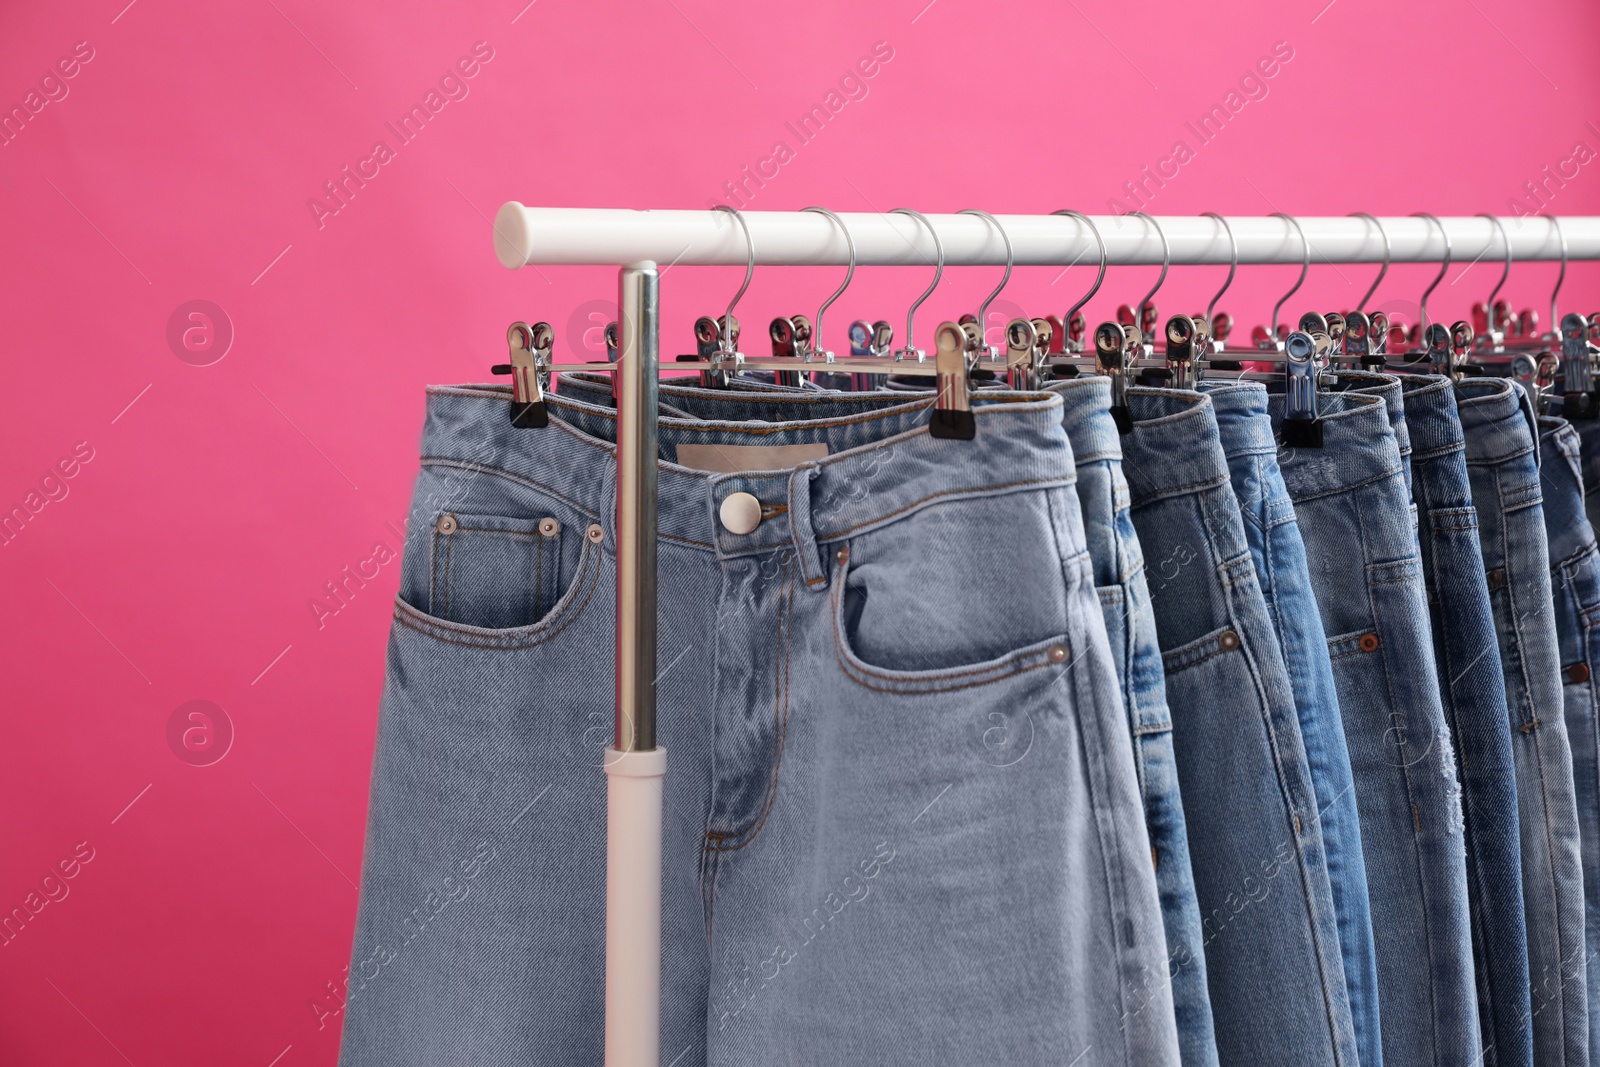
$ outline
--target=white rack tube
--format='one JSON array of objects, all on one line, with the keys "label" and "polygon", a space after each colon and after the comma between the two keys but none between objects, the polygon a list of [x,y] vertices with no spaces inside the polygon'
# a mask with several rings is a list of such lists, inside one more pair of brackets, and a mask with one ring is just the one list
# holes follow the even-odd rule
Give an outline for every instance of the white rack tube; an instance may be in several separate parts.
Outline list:
[{"label": "white rack tube", "polygon": [[[530,264],[618,264],[649,260],[669,265],[745,265],[748,256],[743,232],[726,211],[535,208],[509,201],[499,209],[494,224],[496,255],[506,268]],[[838,226],[818,212],[743,212],[759,265],[844,265],[849,263],[847,242]],[[998,215],[997,220],[1013,242],[1016,265],[1059,265],[1098,262],[1098,248],[1088,226],[1067,215]],[[838,216],[855,241],[857,265],[927,265],[934,262],[935,247],[926,229],[910,216],[888,213],[842,213]],[[1313,263],[1382,263],[1385,243],[1378,227],[1364,217],[1296,217],[1310,245]],[[946,265],[1005,264],[1005,243],[993,227],[976,215],[940,214],[926,216],[943,243]],[[1300,263],[1304,254],[1299,238],[1285,219],[1270,216],[1229,218],[1242,264]],[[1228,264],[1232,254],[1223,226],[1209,217],[1155,217],[1170,244],[1172,264]],[[1091,216],[1105,242],[1110,264],[1160,264],[1162,243],[1154,228],[1135,216]],[[1445,257],[1445,241],[1438,226],[1423,217],[1382,217],[1394,262],[1441,262]],[[1487,217],[1443,217],[1454,263],[1503,261],[1505,251],[1498,228]],[[1549,217],[1501,219],[1516,262],[1561,260],[1561,238]],[[1600,260],[1600,216],[1561,218],[1571,260]]]}]

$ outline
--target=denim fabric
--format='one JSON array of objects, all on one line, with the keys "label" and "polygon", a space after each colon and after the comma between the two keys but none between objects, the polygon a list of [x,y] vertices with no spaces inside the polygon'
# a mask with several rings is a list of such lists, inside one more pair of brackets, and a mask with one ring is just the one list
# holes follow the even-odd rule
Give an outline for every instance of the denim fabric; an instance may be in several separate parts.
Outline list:
[{"label": "denim fabric", "polygon": [[1208,991],[1200,908],[1196,896],[1161,658],[1142,551],[1131,519],[1129,489],[1123,472],[1120,437],[1110,413],[1110,381],[1103,377],[1085,377],[1048,386],[1064,400],[1064,422],[1077,467],[1077,489],[1096,584],[1134,740],[1134,752],[1159,887],[1182,1064],[1188,1067],[1219,1063]]},{"label": "denim fabric", "polygon": [[1600,705],[1593,675],[1600,670],[1600,558],[1593,529],[1585,513],[1579,434],[1570,423],[1560,419],[1541,418],[1541,476],[1564,692],[1565,719],[1571,745],[1582,851],[1585,900],[1586,990],[1588,997],[1590,1063],[1600,1064],[1600,1024],[1597,1020],[1600,995],[1600,726],[1596,726]]},{"label": "denim fabric", "polygon": [[[661,420],[658,714],[668,760],[664,826],[662,1060],[680,1067],[766,1063],[1178,1063],[1176,1028],[1163,968],[1167,956],[1129,735],[1089,563],[1059,398],[1015,393],[976,406],[977,439],[945,442],[926,433],[929,400],[803,424]],[[615,412],[556,394],[546,429],[511,428],[505,388],[465,386],[433,389],[390,643],[342,1064],[598,1063],[603,1013],[605,787],[599,763],[613,717]],[[717,475],[677,465],[679,444],[820,444],[829,455],[789,470]],[[735,491],[757,496],[764,519],[741,536],[718,523],[719,504]],[[1006,569],[974,565],[998,553]]]},{"label": "denim fabric", "polygon": [[1455,386],[1474,504],[1478,510],[1488,587],[1496,621],[1516,767],[1531,994],[1534,1059],[1539,1066],[1587,1064],[1588,1033],[1581,850],[1571,752],[1564,718],[1559,653],[1534,419],[1521,386],[1509,379],[1478,378],[1462,381]]},{"label": "denim fabric", "polygon": [[1330,376],[1332,389],[1350,391],[1378,396],[1384,401],[1385,409],[1401,460],[1401,469],[1408,500],[1413,496],[1413,472],[1412,467],[1413,447],[1406,419],[1402,381],[1397,375],[1370,371],[1342,370]]},{"label": "denim fabric", "polygon": [[[1278,460],[1302,530],[1314,591],[1328,641],[1355,786],[1377,944],[1384,1061],[1391,1067],[1472,1063],[1481,1053],[1472,953],[1460,792],[1448,726],[1440,703],[1421,564],[1401,458],[1383,397],[1356,392],[1319,395],[1323,447],[1287,449]],[[1268,399],[1275,427],[1283,415],[1283,396]]]},{"label": "denim fabric", "polygon": [[1134,387],[1127,393],[1134,426],[1122,441],[1135,529],[1150,564],[1148,575],[1174,728],[1174,743],[1198,899],[1205,919],[1205,954],[1220,1063],[1228,1066],[1279,1063],[1356,1065],[1357,1055],[1318,809],[1287,673],[1255,571],[1210,399],[1196,392]]},{"label": "denim fabric", "polygon": [[1469,895],[1481,1031],[1486,1051],[1482,1063],[1502,1067],[1529,1067],[1533,1062],[1532,1033],[1526,1024],[1531,1012],[1515,768],[1494,616],[1486,583],[1477,512],[1472,502],[1463,432],[1450,378],[1418,374],[1404,379],[1405,418],[1413,444],[1413,497],[1418,510],[1421,557],[1430,610],[1441,698],[1455,745],[1463,798]]},{"label": "denim fabric", "polygon": [[1303,539],[1277,461],[1277,451],[1264,386],[1253,383],[1209,382],[1200,386],[1211,398],[1257,575],[1285,662],[1317,802],[1339,932],[1339,942],[1360,1061],[1363,1067],[1380,1067],[1383,1062],[1376,954],[1356,796],[1328,647],[1313,595]]}]

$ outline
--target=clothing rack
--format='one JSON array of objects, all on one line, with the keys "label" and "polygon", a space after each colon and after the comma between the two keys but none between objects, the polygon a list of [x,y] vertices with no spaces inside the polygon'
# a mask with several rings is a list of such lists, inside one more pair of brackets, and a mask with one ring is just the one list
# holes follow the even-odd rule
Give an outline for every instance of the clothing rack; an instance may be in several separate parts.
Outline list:
[{"label": "clothing rack", "polygon": [[655,743],[656,631],[657,377],[659,370],[659,262],[671,265],[933,265],[939,253],[945,265],[1063,265],[1099,261],[1101,239],[1108,265],[1345,263],[1600,260],[1600,216],[1510,219],[1500,225],[1488,217],[1249,217],[1245,218],[1109,216],[1009,215],[944,214],[921,217],[894,213],[746,212],[591,208],[539,208],[508,201],[493,221],[495,254],[508,269],[533,264],[620,265],[617,359],[617,628],[615,737],[604,762],[608,785],[608,821],[605,1049],[607,1067],[658,1067],[661,819],[666,752]]}]

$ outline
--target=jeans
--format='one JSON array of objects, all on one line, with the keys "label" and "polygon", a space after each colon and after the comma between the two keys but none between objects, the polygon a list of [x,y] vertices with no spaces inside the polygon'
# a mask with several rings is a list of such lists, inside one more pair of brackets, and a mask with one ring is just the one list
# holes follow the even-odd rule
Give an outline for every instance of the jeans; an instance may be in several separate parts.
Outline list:
[{"label": "jeans", "polygon": [[[693,1065],[976,1062],[1178,1064],[1176,1028],[1164,970],[1167,955],[1130,739],[1087,553],[1058,397],[1008,394],[1004,403],[977,402],[975,441],[934,440],[926,431],[930,400],[789,425],[660,421],[658,723],[668,756],[663,843],[662,1063]],[[556,393],[545,429],[511,427],[505,388],[466,386],[432,390],[388,657],[341,1063],[598,1063],[604,980],[605,795],[600,764],[613,719],[615,412]],[[827,455],[777,470],[716,474],[689,468],[686,446],[807,445]],[[755,496],[761,518],[748,534],[717,518],[732,493]],[[998,552],[1007,568],[974,566]]]},{"label": "jeans", "polygon": [[1174,743],[1196,887],[1207,933],[1204,947],[1219,1058],[1224,1066],[1272,1063],[1355,1066],[1357,1055],[1318,809],[1288,675],[1256,574],[1209,397],[1194,392],[1136,387],[1127,392],[1134,427],[1122,440],[1134,525],[1149,563],[1149,583],[1173,716]]},{"label": "jeans", "polygon": [[1533,1037],[1526,1023],[1531,1011],[1515,766],[1494,614],[1487,589],[1477,510],[1473,505],[1464,437],[1451,380],[1442,376],[1418,375],[1405,377],[1404,410],[1412,441],[1413,498],[1418,509],[1421,556],[1432,624],[1440,694],[1455,743],[1464,810],[1468,883],[1484,1066],[1532,1067]]},{"label": "jeans", "polygon": [[1592,676],[1600,667],[1600,557],[1593,528],[1585,514],[1579,435],[1572,425],[1562,419],[1540,418],[1541,476],[1564,692],[1564,715],[1571,745],[1581,843],[1585,902],[1586,987],[1589,1013],[1589,1056],[1591,1064],[1600,1064],[1600,1029],[1596,1016],[1600,995],[1600,727],[1596,727],[1600,704]]},{"label": "jeans", "polygon": [[1077,488],[1096,585],[1134,739],[1134,754],[1160,894],[1182,1064],[1186,1067],[1204,1067],[1218,1062],[1204,953],[1202,928],[1174,752],[1172,716],[1167,703],[1163,667],[1147,582],[1146,563],[1131,517],[1128,485],[1123,473],[1120,437],[1110,413],[1110,382],[1105,377],[1089,376],[1048,385],[1063,398],[1065,426],[1077,466]]},{"label": "jeans", "polygon": [[1571,751],[1564,718],[1556,624],[1534,418],[1521,386],[1508,379],[1477,378],[1459,382],[1456,391],[1474,503],[1479,515],[1488,588],[1496,620],[1515,759],[1530,974],[1534,1061],[1541,1066],[1587,1064],[1588,1036],[1581,849]]},{"label": "jeans", "polygon": [[[1279,464],[1303,534],[1314,592],[1327,638],[1353,773],[1377,943],[1384,1060],[1391,1067],[1472,1063],[1480,1048],[1459,784],[1449,731],[1439,697],[1422,571],[1400,455],[1384,398],[1358,392],[1337,392],[1318,396],[1324,445],[1280,452]],[[1268,399],[1275,427],[1282,418],[1284,397],[1275,394]]]},{"label": "jeans", "polygon": [[1339,942],[1361,1067],[1382,1067],[1382,1049],[1376,954],[1356,795],[1327,643],[1312,591],[1304,543],[1278,463],[1265,387],[1252,383],[1211,382],[1200,386],[1211,398],[1258,580],[1285,660],[1318,807],[1339,932]]}]

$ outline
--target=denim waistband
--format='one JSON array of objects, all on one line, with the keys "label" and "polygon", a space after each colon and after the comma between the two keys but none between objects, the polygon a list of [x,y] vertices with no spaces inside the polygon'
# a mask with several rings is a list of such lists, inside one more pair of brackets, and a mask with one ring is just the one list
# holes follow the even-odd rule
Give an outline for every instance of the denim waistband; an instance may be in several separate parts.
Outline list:
[{"label": "denim waistband", "polygon": [[1276,455],[1278,447],[1268,415],[1268,394],[1264,384],[1255,382],[1215,381],[1200,383],[1200,390],[1209,396],[1213,405],[1225,454],[1230,458],[1252,454]]},{"label": "denim waistband", "polygon": [[1405,421],[1412,444],[1414,459],[1423,460],[1461,450],[1464,446],[1464,437],[1451,378],[1441,375],[1416,375],[1402,378]]},{"label": "denim waistband", "polygon": [[[1283,464],[1283,473],[1287,487],[1296,502],[1327,493],[1340,492],[1403,472],[1401,460],[1388,412],[1386,398],[1369,392],[1319,393],[1317,402],[1323,437],[1323,447],[1295,449],[1297,462]],[[1268,394],[1268,405],[1275,427],[1281,423],[1285,397],[1280,394]]]},{"label": "denim waistband", "polygon": [[1396,375],[1372,371],[1341,370],[1333,376],[1333,388],[1337,391],[1348,391],[1377,396],[1383,399],[1391,428],[1395,436],[1397,446],[1402,457],[1410,457],[1413,448],[1405,416],[1402,380]]},{"label": "denim waistband", "polygon": [[1458,412],[1464,435],[1468,462],[1482,464],[1503,462],[1532,452],[1537,456],[1537,425],[1520,384],[1509,378],[1480,377],[1463,380],[1455,385]]},{"label": "denim waistband", "polygon": [[1132,431],[1143,454],[1163,456],[1163,462],[1128,464],[1124,469],[1134,507],[1153,499],[1189,494],[1229,483],[1230,477],[1210,396],[1194,391],[1139,386],[1127,389],[1127,403],[1134,421]]},{"label": "denim waistband", "polygon": [[[941,500],[1074,484],[1076,477],[1071,448],[1061,422],[1062,400],[1053,394],[994,392],[972,400],[977,432],[971,441],[937,439],[927,432],[933,397],[835,418],[788,422],[740,422],[662,418],[657,422],[662,455],[675,458],[677,445],[826,445],[829,455],[780,470],[728,473],[698,471],[664,458],[658,464],[658,529],[663,538],[715,551],[722,557],[762,553],[792,543],[804,548],[887,524]],[[552,420],[543,430],[512,427],[506,405],[512,396],[507,385],[430,386],[422,447],[424,466],[449,466],[507,477],[557,495],[599,521],[608,537],[615,537],[615,410],[555,395],[548,398]],[[732,534],[717,519],[722,500],[739,491],[755,496],[762,506],[762,520],[751,534]],[[818,575],[815,552],[800,553],[808,580]]]},{"label": "denim waistband", "polygon": [[1052,381],[1045,386],[1045,391],[1061,395],[1064,406],[1063,424],[1073,448],[1075,462],[1080,464],[1096,460],[1120,460],[1122,456],[1120,436],[1110,412],[1111,394],[1111,379],[1101,376],[1085,376],[1077,378]]}]

